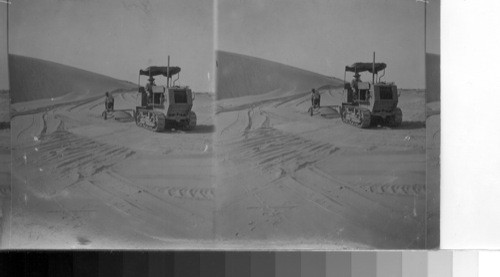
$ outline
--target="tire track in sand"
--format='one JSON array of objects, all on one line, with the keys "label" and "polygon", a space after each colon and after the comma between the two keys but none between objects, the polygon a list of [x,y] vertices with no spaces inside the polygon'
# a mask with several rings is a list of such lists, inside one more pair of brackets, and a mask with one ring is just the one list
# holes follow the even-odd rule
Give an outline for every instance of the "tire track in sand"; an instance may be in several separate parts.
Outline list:
[{"label": "tire track in sand", "polygon": [[98,174],[135,154],[134,151],[124,147],[107,144],[95,141],[89,138],[79,136],[63,130],[58,130],[50,134],[45,135],[40,141],[36,148],[26,147],[26,154],[30,156],[29,165],[39,169],[49,175],[55,182],[49,182],[53,192],[56,193],[65,188],[83,180]]},{"label": "tire track in sand", "polygon": [[271,128],[260,128],[253,131],[248,131],[245,139],[237,142],[235,146],[238,148],[239,157],[242,159],[250,159],[259,167],[264,171],[283,170],[281,169],[293,170],[297,170],[307,165],[324,159],[336,152],[339,148],[328,143],[318,142],[306,139],[299,136]]}]

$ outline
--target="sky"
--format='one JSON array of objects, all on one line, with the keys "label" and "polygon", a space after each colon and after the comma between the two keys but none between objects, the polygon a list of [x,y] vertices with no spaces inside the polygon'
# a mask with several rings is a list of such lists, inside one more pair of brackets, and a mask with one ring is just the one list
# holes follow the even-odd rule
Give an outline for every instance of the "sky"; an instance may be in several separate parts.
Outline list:
[{"label": "sky", "polygon": [[[214,5],[212,0],[118,0],[110,1],[88,0],[14,0],[10,6],[10,53],[52,61],[84,69],[116,78],[136,82],[138,70],[147,66],[166,64],[167,55],[171,55],[171,64],[182,67],[180,83],[189,86],[198,91],[213,91]],[[357,61],[371,61],[374,50],[377,60],[388,63],[386,81],[395,81],[401,88],[424,88],[424,2],[414,0],[218,0],[217,6],[218,22],[216,48],[271,60],[302,68],[326,75],[342,78],[344,66]],[[427,7],[427,52],[439,53],[440,41],[439,24],[440,0],[429,0]],[[9,87],[6,71],[6,28],[0,24],[0,90]],[[6,19],[6,4],[0,3],[0,18],[3,23]]]},{"label": "sky", "polygon": [[8,70],[8,59],[7,36],[7,4],[0,2],[0,90],[5,90],[9,89]]},{"label": "sky", "polygon": [[441,44],[440,37],[441,31],[440,33],[441,6],[440,8],[441,2],[440,0],[431,0],[427,6],[427,53],[440,54],[440,46]]},{"label": "sky", "polygon": [[[344,67],[358,61],[371,62],[376,51],[376,61],[388,63],[385,81],[394,81],[401,88],[425,88],[424,3],[415,0],[234,0],[218,0],[218,49],[258,57],[298,67],[329,76],[343,78]],[[427,47],[439,50],[435,40],[430,40]]]},{"label": "sky", "polygon": [[181,66],[180,84],[189,86],[196,91],[213,91],[213,2],[205,0],[118,0],[111,1],[90,0],[14,0],[10,6],[10,53],[57,62],[124,80],[137,82],[139,69],[152,65],[167,65],[167,55],[170,55],[171,66]]}]

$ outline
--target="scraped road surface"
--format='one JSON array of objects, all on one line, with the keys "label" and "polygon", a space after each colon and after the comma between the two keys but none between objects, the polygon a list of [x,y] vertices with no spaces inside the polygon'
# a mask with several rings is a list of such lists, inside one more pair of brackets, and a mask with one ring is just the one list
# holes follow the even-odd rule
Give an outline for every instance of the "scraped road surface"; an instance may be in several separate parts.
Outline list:
[{"label": "scraped road surface", "polygon": [[[198,127],[192,131],[168,130],[161,133],[154,133],[136,126],[131,117],[125,111],[105,121],[101,117],[104,105],[101,96],[70,102],[45,100],[13,104],[16,114],[12,121],[12,207],[2,235],[2,248],[186,248],[194,244],[202,247],[209,244],[214,236],[213,217],[212,213],[214,204],[212,135],[214,128],[212,121],[212,95],[198,94],[193,108],[198,116]],[[135,108],[137,101],[137,93],[115,93],[115,110]]]},{"label": "scraped road surface", "polygon": [[216,210],[216,221],[215,225],[217,237],[229,245],[241,247],[247,245],[255,247],[342,249],[349,248],[425,248],[426,223],[425,150],[425,94],[421,91],[402,91],[399,104],[404,114],[404,121],[401,127],[393,129],[381,126],[375,126],[369,129],[359,129],[342,123],[335,108],[343,99],[342,88],[329,88],[322,91],[321,109],[315,111],[313,116],[309,115],[310,96],[307,92],[290,90],[276,91],[265,94],[219,100],[216,104],[217,137],[215,146],[218,163]]}]

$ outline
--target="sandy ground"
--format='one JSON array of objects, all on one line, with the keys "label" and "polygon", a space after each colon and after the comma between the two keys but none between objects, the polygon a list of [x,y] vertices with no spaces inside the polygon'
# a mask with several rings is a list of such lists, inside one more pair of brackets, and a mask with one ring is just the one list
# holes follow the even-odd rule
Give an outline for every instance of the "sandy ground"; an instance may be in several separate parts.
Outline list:
[{"label": "sandy ground", "polygon": [[[37,248],[120,249],[387,249],[425,248],[428,238],[439,235],[439,206],[426,195],[439,186],[439,103],[425,103],[424,91],[401,90],[399,107],[403,110],[403,125],[395,129],[379,126],[367,129],[359,129],[342,123],[335,108],[344,98],[337,79],[250,57],[219,53],[217,62],[219,72],[226,72],[218,77],[218,101],[211,94],[197,94],[193,110],[197,113],[198,127],[188,132],[173,130],[156,133],[137,127],[125,110],[106,120],[102,119],[103,101],[102,92],[108,84],[107,79],[97,75],[97,89],[86,91],[86,72],[75,71],[71,85],[80,89],[68,94],[53,94],[46,87],[36,100],[12,104],[13,117],[10,132],[2,132],[2,138],[12,138],[1,150],[2,163],[11,164],[8,146],[12,146],[12,172],[0,172],[0,178],[12,178],[11,187],[5,186],[1,192],[12,197],[3,203],[1,247],[15,249]],[[138,102],[137,93],[115,90],[115,110],[133,109]],[[322,107],[311,116],[308,112],[310,99],[308,91],[312,87],[322,87]],[[25,86],[27,96],[32,96],[28,90],[34,86]],[[119,87],[119,83],[109,81],[110,86]]]},{"label": "sandy ground", "polygon": [[[10,154],[10,129],[8,128],[10,124],[9,103],[10,102],[9,98],[9,91],[5,90],[0,90],[0,237],[1,239],[2,230],[4,225],[3,223],[7,215],[4,211],[7,211],[10,204],[10,163],[11,159]],[[1,246],[1,240],[0,243]]]},{"label": "sandy ground", "polygon": [[[203,248],[214,237],[213,216],[214,203],[212,138],[214,127],[212,122],[213,106],[212,96],[198,93],[193,109],[198,114],[198,126],[192,131],[169,130],[161,133],[154,133],[140,128],[124,113],[118,113],[119,120],[100,118],[104,107],[103,98],[92,97],[69,102],[64,98],[52,100],[48,106],[47,100],[17,103],[12,106],[17,113],[12,122],[12,208],[2,235],[2,247],[9,248],[183,248],[196,244]],[[137,105],[137,93],[115,93],[115,110],[130,109]]]},{"label": "sandy ground", "polygon": [[440,101],[435,101],[426,104],[427,112],[426,124],[427,136],[426,146],[427,162],[426,182],[427,186],[427,212],[428,216],[427,220],[428,232],[428,247],[439,247],[440,236],[440,168],[440,154],[441,136],[440,138],[441,122],[440,115],[441,105]]},{"label": "sandy ground", "polygon": [[10,129],[0,129],[0,246],[2,242],[1,239],[1,235],[5,225],[4,223],[9,216],[10,204],[10,193],[11,189],[10,182],[11,157],[10,152]]},{"label": "sandy ground", "polygon": [[216,131],[215,150],[217,161],[217,190],[215,225],[217,238],[230,247],[244,247],[249,245],[278,248],[425,248],[426,224],[426,156],[425,93],[416,91],[402,91],[399,106],[403,110],[404,122],[400,128],[394,129],[378,126],[368,129],[359,129],[342,123],[334,107],[342,102],[342,89],[322,90],[322,108],[312,116],[307,113],[310,103],[309,93],[291,91],[279,94],[271,92],[266,94],[220,100],[216,102]]}]

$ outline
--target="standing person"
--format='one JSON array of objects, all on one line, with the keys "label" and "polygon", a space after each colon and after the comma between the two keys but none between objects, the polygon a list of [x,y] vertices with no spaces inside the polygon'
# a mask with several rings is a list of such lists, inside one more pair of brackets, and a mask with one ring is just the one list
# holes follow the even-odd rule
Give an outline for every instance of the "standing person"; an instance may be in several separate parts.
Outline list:
[{"label": "standing person", "polygon": [[311,91],[311,106],[314,107],[315,90],[314,87]]},{"label": "standing person", "polygon": [[311,99],[312,106],[313,108],[318,107],[320,107],[320,96],[319,91],[313,88],[312,90]]},{"label": "standing person", "polygon": [[316,100],[317,104],[316,102],[318,108],[321,107],[320,104],[321,99],[321,95],[318,90],[314,91],[316,92]]},{"label": "standing person", "polygon": [[106,92],[105,95],[105,105],[106,111],[113,111],[114,109],[114,99],[112,95],[108,92]]}]

